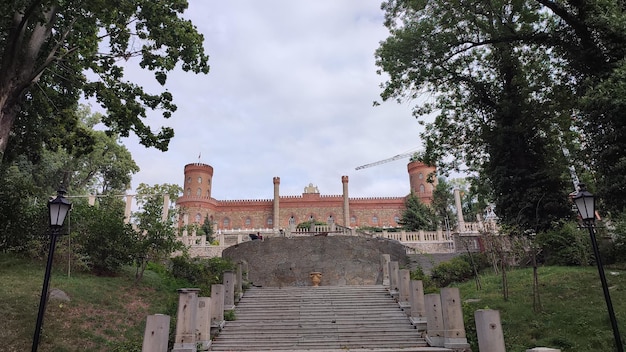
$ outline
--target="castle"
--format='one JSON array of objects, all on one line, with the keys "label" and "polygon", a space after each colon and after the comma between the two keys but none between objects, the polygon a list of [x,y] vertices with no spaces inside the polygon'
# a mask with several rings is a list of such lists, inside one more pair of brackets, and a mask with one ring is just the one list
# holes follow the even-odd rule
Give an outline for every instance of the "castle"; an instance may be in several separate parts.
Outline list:
[{"label": "castle", "polygon": [[[263,228],[275,233],[285,228],[293,228],[300,223],[313,220],[350,228],[369,226],[376,227],[397,227],[405,207],[405,197],[388,197],[350,198],[348,190],[348,176],[342,176],[343,195],[321,195],[317,187],[309,184],[301,195],[293,196],[280,196],[280,177],[273,177],[274,194],[272,199],[232,200],[217,200],[211,197],[213,166],[201,163],[191,163],[184,167],[184,194],[175,201],[180,211],[179,226],[196,224],[201,225],[207,217],[213,225],[216,232],[221,231],[253,229]],[[409,187],[407,194],[414,193],[424,204],[430,204],[436,183],[428,183],[428,176],[435,173],[436,169],[417,161],[411,161],[407,166],[409,177]]]}]

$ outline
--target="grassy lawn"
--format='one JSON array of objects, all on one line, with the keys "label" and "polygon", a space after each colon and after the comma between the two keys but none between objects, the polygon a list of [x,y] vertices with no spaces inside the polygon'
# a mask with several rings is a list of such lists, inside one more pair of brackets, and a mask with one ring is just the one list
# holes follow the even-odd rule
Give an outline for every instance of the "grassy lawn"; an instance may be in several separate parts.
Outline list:
[{"label": "grassy lawn", "polygon": [[[148,271],[140,284],[134,286],[133,277],[134,273],[131,268],[118,277],[99,277],[75,272],[69,277],[57,264],[51,278],[50,288],[59,288],[69,295],[71,302],[50,301],[47,306],[39,351],[140,351],[146,316],[157,313],[174,315],[177,298],[176,288],[172,285],[164,282],[154,273]],[[0,322],[0,350],[20,352],[30,350],[32,342],[45,266],[45,262],[36,262],[0,253],[0,311],[2,315]]]},{"label": "grassy lawn", "polygon": [[[477,290],[474,280],[458,285],[464,301],[471,299],[469,303],[463,303],[468,339],[475,341],[474,312],[479,309],[494,309],[500,312],[507,352],[519,352],[534,347],[545,347],[558,348],[565,352],[581,352],[590,351],[607,352],[614,351],[614,338],[598,273],[596,267],[540,267],[539,272],[540,296],[542,312],[533,312],[532,289],[532,269],[519,269],[508,272],[509,290],[509,300],[504,302],[501,287],[501,277],[490,273],[481,276],[482,290]],[[626,271],[605,269],[611,297],[622,340],[626,339]],[[478,351],[477,344],[473,344],[473,351]]]},{"label": "grassy lawn", "polygon": [[[507,352],[522,352],[531,347],[546,347],[559,348],[564,352],[613,351],[613,335],[596,267],[540,267],[539,272],[542,312],[534,312],[532,306],[532,269],[513,270],[508,273],[510,300],[503,301],[500,276],[489,273],[481,274],[482,290],[477,290],[474,281],[457,285],[464,301],[471,299],[470,303],[463,303],[468,339],[474,351],[478,352],[475,334],[474,312],[479,309],[495,309],[500,311]],[[75,272],[69,278],[61,265],[56,265],[49,287],[61,289],[70,296],[71,302],[52,301],[48,306],[44,321],[44,327],[39,351],[104,351],[123,352],[140,351],[146,315],[158,313],[175,315],[177,299],[176,289],[185,285],[164,281],[155,273],[147,271],[143,281],[137,287],[133,283],[134,271],[130,268],[118,277],[99,277]],[[0,338],[2,351],[17,352],[28,351],[31,346],[45,266],[45,262],[38,262],[0,253]],[[606,269],[612,300],[622,338],[626,337],[626,270]]]}]

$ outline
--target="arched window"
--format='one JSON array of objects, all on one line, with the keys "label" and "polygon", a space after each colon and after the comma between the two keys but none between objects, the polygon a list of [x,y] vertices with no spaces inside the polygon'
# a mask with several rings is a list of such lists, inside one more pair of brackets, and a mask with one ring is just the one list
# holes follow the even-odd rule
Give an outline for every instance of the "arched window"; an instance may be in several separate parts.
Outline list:
[{"label": "arched window", "polygon": [[206,197],[209,197],[210,195],[210,190],[207,190],[206,195]]},{"label": "arched window", "polygon": [[270,217],[269,217],[266,222],[267,226],[269,227],[273,226],[273,219]]},{"label": "arched window", "polygon": [[289,225],[295,225],[296,221],[296,220],[293,215],[289,218]]},{"label": "arched window", "polygon": [[225,228],[229,228],[230,226],[230,222],[229,218],[224,218],[223,221],[223,227]]},{"label": "arched window", "polygon": [[198,183],[201,184],[202,182],[202,177],[198,177]]},{"label": "arched window", "polygon": [[248,216],[245,220],[245,226],[249,228],[251,225],[251,220]]},{"label": "arched window", "polygon": [[420,184],[419,189],[419,193],[425,193],[425,186],[422,184]]},{"label": "arched window", "polygon": [[423,175],[424,174],[420,173],[419,172],[418,177],[420,180],[423,179]]},{"label": "arched window", "polygon": [[377,216],[373,216],[372,219],[372,224],[374,225],[378,225],[378,218]]},{"label": "arched window", "polygon": [[334,223],[334,219],[332,215],[329,215],[327,219],[327,223],[330,224]]},{"label": "arched window", "polygon": [[394,218],[394,220],[396,224],[399,224],[400,221],[400,217],[397,215],[395,215]]},{"label": "arched window", "polygon": [[195,217],[195,223],[199,223],[202,217],[200,213],[197,213]]},{"label": "arched window", "polygon": [[191,194],[191,190],[192,189],[188,188],[186,194],[187,192],[187,196],[190,196]]},{"label": "arched window", "polygon": [[197,196],[201,196],[202,194],[202,189],[200,188],[198,188],[196,194]]},{"label": "arched window", "polygon": [[357,222],[357,220],[356,215],[355,217],[354,215],[350,217],[350,223],[352,224],[356,224]]},{"label": "arched window", "polygon": [[187,177],[186,181],[187,183],[191,182],[191,177],[189,177],[191,176]]}]

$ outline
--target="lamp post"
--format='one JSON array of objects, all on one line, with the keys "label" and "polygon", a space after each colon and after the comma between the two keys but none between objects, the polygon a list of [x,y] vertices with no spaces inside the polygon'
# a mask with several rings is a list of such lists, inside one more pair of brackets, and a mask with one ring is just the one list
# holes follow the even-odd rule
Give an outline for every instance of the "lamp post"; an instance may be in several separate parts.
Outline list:
[{"label": "lamp post", "polygon": [[32,346],[32,352],[36,352],[38,348],[45,309],[47,301],[47,296],[52,264],[57,238],[61,233],[64,221],[71,207],[71,203],[65,198],[65,191],[62,187],[58,190],[56,198],[48,202],[49,222],[49,230],[48,232],[51,238],[43,285],[40,299],[39,308]]},{"label": "lamp post", "polygon": [[582,226],[587,228],[589,232],[596,262],[603,290],[613,332],[615,341],[616,351],[623,352],[623,346],[618,329],[618,326],[611,300],[605,274],[601,260],[595,234],[594,226],[595,222],[595,199],[593,195],[586,190],[585,184],[579,183],[579,190],[572,198],[577,208],[583,223]]}]

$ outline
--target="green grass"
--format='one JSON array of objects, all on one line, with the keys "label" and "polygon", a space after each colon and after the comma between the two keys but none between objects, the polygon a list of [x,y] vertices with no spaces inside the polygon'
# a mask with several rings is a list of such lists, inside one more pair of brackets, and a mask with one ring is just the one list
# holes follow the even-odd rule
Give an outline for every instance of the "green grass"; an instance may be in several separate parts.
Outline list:
[{"label": "green grass", "polygon": [[[117,277],[99,277],[82,273],[73,273],[70,277],[55,264],[50,282],[50,288],[59,288],[69,295],[71,302],[49,301],[46,310],[39,351],[140,351],[146,316],[157,313],[174,315],[177,301],[176,283],[164,281],[156,274],[148,271],[138,286],[133,283],[134,271],[130,268]],[[0,311],[2,315],[0,322],[0,350],[20,352],[30,350],[33,337],[45,267],[45,263],[20,258],[5,254],[0,254]]]},{"label": "green grass", "polygon": [[[499,275],[487,274],[481,276],[482,290],[477,290],[474,281],[456,285],[460,290],[463,300],[475,299],[480,301],[463,304],[467,334],[474,351],[478,350],[475,337],[474,312],[479,309],[494,309],[499,310],[505,339],[506,351],[511,352],[524,351],[533,347],[548,347],[560,349],[564,352],[581,352],[590,351],[607,352],[614,351],[614,338],[598,273],[596,267],[540,267],[539,272],[540,298],[543,309],[539,312],[533,312],[532,289],[532,269],[519,269],[508,272],[509,290],[509,300],[504,302],[501,290],[501,279]],[[612,302],[622,339],[626,339],[626,271],[605,269]]]},{"label": "green grass", "polygon": [[[481,276],[483,290],[477,291],[473,281],[457,285],[464,301],[471,298],[481,301],[463,304],[468,339],[474,351],[477,351],[473,313],[479,309],[495,309],[500,311],[507,352],[522,352],[529,348],[541,346],[559,348],[564,352],[613,351],[613,336],[596,267],[543,267],[539,268],[542,312],[532,312],[532,269],[513,270],[508,273],[510,299],[505,302],[502,298],[499,275],[485,274]],[[55,264],[50,286],[64,291],[72,298],[70,303],[51,302],[48,306],[44,321],[44,327],[39,351],[69,352],[74,351],[103,351],[128,352],[140,350],[146,316],[157,313],[175,315],[177,299],[176,288],[187,285],[166,280],[152,271],[147,271],[142,282],[137,287],[133,283],[134,270],[130,267],[118,277],[100,277],[74,272],[69,279],[62,265]],[[0,351],[19,352],[30,350],[43,278],[45,264],[0,253]],[[622,338],[626,338],[626,270],[606,270],[612,299]],[[174,318],[169,329],[174,329]]]}]

